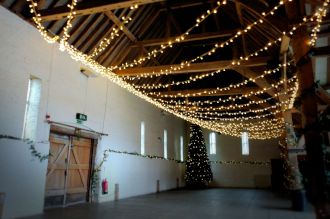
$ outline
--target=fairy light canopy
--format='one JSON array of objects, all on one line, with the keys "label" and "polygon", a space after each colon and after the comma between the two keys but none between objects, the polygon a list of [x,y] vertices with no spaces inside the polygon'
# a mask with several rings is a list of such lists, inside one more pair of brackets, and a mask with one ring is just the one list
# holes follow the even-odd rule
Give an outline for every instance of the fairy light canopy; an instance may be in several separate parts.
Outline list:
[{"label": "fairy light canopy", "polygon": [[[285,36],[291,38],[300,27],[307,25],[310,35],[309,45],[314,46],[320,31],[327,27],[329,0],[317,1],[277,0],[222,0],[218,1],[176,0],[117,0],[113,1],[97,0],[92,1],[84,0],[5,0],[0,3],[10,10],[14,11],[34,25],[49,43],[59,42],[59,49],[68,52],[72,58],[79,61],[101,75],[156,106],[190,122],[222,133],[240,137],[243,129],[249,132],[249,138],[262,139],[278,137],[283,131],[284,124],[281,115],[282,111],[292,109],[299,88],[299,84],[295,66],[296,62],[289,53],[287,63],[281,61],[279,52]],[[287,18],[288,8],[312,8],[309,13],[299,11],[300,16],[293,20]],[[286,68],[287,76],[283,78],[283,68]]]}]

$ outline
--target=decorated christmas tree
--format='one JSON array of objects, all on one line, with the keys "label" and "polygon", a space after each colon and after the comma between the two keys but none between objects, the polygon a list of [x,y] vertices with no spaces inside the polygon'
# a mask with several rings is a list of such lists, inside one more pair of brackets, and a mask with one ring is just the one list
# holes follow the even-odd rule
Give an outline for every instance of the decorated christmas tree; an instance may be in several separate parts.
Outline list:
[{"label": "decorated christmas tree", "polygon": [[213,176],[212,174],[208,157],[202,131],[198,125],[190,125],[190,138],[188,148],[188,157],[186,163],[186,174],[185,179],[188,187],[197,188],[201,188],[205,187],[208,183],[212,181]]}]

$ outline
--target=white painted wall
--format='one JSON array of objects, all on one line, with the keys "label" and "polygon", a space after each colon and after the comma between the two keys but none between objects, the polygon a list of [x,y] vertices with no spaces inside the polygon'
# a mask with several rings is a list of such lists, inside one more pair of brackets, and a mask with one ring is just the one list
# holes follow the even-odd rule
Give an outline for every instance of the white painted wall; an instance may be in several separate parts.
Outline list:
[{"label": "white painted wall", "polygon": [[[204,130],[204,137],[210,161],[211,160],[215,160],[228,161],[232,160],[239,161],[269,161],[273,158],[279,158],[280,154],[278,147],[278,140],[253,140],[249,139],[250,152],[249,155],[242,155],[241,142],[241,138],[239,138],[221,134],[216,134],[216,140],[217,146],[215,155],[210,155],[209,140],[209,135],[210,131]],[[241,164],[235,165],[231,164],[227,165],[221,164],[212,164],[211,166],[214,178],[210,186],[219,187],[228,187],[251,188],[259,188],[270,187],[271,166],[260,166],[245,164]]]},{"label": "white painted wall", "polygon": [[[163,115],[160,110],[138,98],[101,77],[92,78],[88,79],[79,72],[80,64],[74,61],[65,53],[60,52],[57,45],[50,45],[45,42],[35,28],[0,6],[0,116],[0,134],[22,137],[24,114],[28,82],[30,75],[40,78],[42,82],[42,95],[38,121],[37,142],[44,142],[37,145],[37,149],[44,153],[49,151],[49,126],[44,120],[47,112],[53,121],[69,123],[73,124],[75,120],[75,113],[80,112],[88,115],[88,120],[85,125],[97,131],[110,134],[99,141],[97,160],[101,160],[104,149],[110,148],[122,151],[140,152],[140,121],[145,121],[146,129],[146,154],[163,156],[163,129],[168,129],[168,157],[174,157],[179,158],[179,138],[182,134],[186,140],[185,122],[168,115]],[[37,160],[33,159],[27,145],[20,141],[0,139],[0,192],[5,192],[4,218],[11,218],[41,213],[43,209],[43,202],[47,162],[41,163]],[[99,201],[114,200],[114,184],[119,183],[119,197],[123,198],[143,194],[156,192],[156,182],[160,179],[160,190],[166,190],[176,187],[176,179],[179,178],[182,186],[183,174],[183,166],[169,161],[147,159],[129,155],[110,154],[108,160],[102,168],[101,179],[107,178],[110,184],[109,195],[100,195]]]}]

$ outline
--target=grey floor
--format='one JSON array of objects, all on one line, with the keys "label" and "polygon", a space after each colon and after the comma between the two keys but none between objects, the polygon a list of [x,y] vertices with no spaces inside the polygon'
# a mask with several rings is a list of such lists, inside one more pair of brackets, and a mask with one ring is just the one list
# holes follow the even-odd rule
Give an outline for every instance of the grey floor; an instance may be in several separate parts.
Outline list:
[{"label": "grey floor", "polygon": [[66,208],[54,209],[45,211],[43,215],[34,216],[28,218],[43,219],[54,219],[96,218],[119,219],[117,218],[152,219],[170,219],[174,218],[187,219],[211,219],[215,218],[220,219],[315,219],[311,206],[307,205],[305,212],[297,212],[290,210],[290,201],[283,196],[265,190],[233,189],[209,189],[207,190],[181,190],[165,192],[157,194],[146,195],[99,204],[84,204],[73,206]]}]

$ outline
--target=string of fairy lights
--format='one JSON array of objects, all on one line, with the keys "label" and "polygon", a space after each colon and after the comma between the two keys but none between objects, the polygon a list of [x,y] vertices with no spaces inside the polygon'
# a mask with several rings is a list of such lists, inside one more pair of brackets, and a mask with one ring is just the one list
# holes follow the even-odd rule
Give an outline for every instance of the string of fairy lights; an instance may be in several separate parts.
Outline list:
[{"label": "string of fairy lights", "polygon": [[[226,72],[230,66],[228,66],[228,68],[219,69],[210,73],[194,76],[189,77],[189,79],[182,81],[173,81],[165,84],[159,83],[155,84],[151,84],[133,85],[136,89],[152,89],[167,88],[171,86],[176,86],[186,84],[184,85],[189,84],[208,77],[216,75],[218,73]],[[232,84],[226,87],[220,88],[219,91],[224,91],[229,90],[232,88],[238,88],[247,84],[250,82],[254,82],[259,79],[266,77],[268,75],[276,73],[280,71],[283,65],[284,64],[279,64],[278,67],[270,70],[264,70],[262,74],[258,74],[258,76],[252,77],[241,82],[236,84]],[[293,60],[290,60],[286,65],[290,66],[291,63],[293,63]]]},{"label": "string of fairy lights", "polygon": [[[43,154],[37,150],[34,146],[37,143],[49,143],[49,141],[45,142],[47,141],[34,142],[30,140],[8,135],[0,134],[0,139],[5,139],[21,141],[27,143],[30,147],[31,154],[35,157],[39,159],[40,163],[52,156],[54,156],[50,154]],[[108,156],[107,153],[113,153],[131,155],[152,159],[158,159],[170,161],[174,161],[178,163],[184,163],[186,162],[182,160],[178,160],[174,158],[165,158],[161,156],[155,155],[146,155],[135,152],[131,152],[115,150],[111,149],[105,149],[103,153],[103,161]],[[241,164],[260,165],[267,165],[268,161],[240,161],[236,160],[224,161],[218,160],[216,161],[210,161],[210,163],[221,164],[229,165],[232,164]],[[100,166],[102,166],[103,162],[101,162]]]},{"label": "string of fairy lights", "polygon": [[[97,47],[95,47],[91,55],[90,55],[92,58],[97,56],[107,48],[116,37],[119,37],[119,33],[120,29],[122,31],[125,25],[132,21],[132,18],[128,16],[123,16],[121,17],[122,23],[119,27],[120,28],[115,28],[115,27],[111,30],[110,35],[109,37],[104,37],[100,42]],[[136,8],[136,7],[131,8],[131,10],[137,9]]]},{"label": "string of fairy lights", "polygon": [[[107,149],[105,150],[104,150],[103,154],[106,158],[108,156],[107,153],[112,153],[128,155],[136,156],[144,158],[153,159],[164,160],[169,161],[173,161],[177,163],[186,163],[186,161],[179,160],[174,158],[166,158],[162,156],[154,155],[148,155],[142,154],[135,152],[122,151],[111,149]],[[269,166],[270,162],[268,161],[246,160],[248,161],[232,160],[227,161],[219,160],[211,160],[210,163],[226,165],[240,165],[245,164],[257,166]]]},{"label": "string of fairy lights", "polygon": [[[177,94],[164,94],[161,92],[148,92],[149,95],[157,96],[159,98],[179,98],[196,97],[206,95],[211,95],[219,93],[230,90],[233,87],[227,88],[225,90],[220,87],[216,87],[216,88],[208,90],[204,90],[199,92],[190,93],[186,93],[186,94],[178,92]],[[238,99],[247,98],[251,96],[262,94],[266,92],[271,89],[277,88],[281,85],[287,82],[290,82],[298,77],[294,76],[292,76],[294,77],[288,80],[287,81],[283,79],[275,83],[271,83],[270,86],[248,92],[236,97],[223,98],[223,99],[219,98],[220,101],[224,103],[226,102],[230,102],[234,101]]]},{"label": "string of fairy lights", "polygon": [[[199,111],[216,110],[220,111],[221,110],[233,110],[237,109],[246,108],[252,105],[258,105],[266,103],[271,100],[276,98],[279,96],[284,95],[290,92],[296,90],[292,87],[287,89],[287,90],[283,92],[279,92],[275,94],[271,97],[264,99],[256,100],[258,101],[249,99],[250,100],[246,103],[235,103],[228,105],[220,106],[218,105],[223,103],[221,97],[216,100],[189,100],[186,98],[185,100],[175,99],[166,100],[166,99],[155,98],[155,100],[160,102],[171,107],[174,107],[178,109],[183,108],[181,109],[186,109]],[[218,106],[213,106],[213,105],[217,105]]]},{"label": "string of fairy lights", "polygon": [[[234,36],[223,42],[214,44],[212,49],[209,50],[200,55],[199,55],[192,59],[188,61],[185,61],[181,62],[180,66],[172,66],[161,69],[159,73],[155,76],[159,76],[163,74],[167,75],[173,71],[179,70],[184,68],[185,67],[189,67],[191,63],[193,63],[199,60],[203,60],[205,56],[210,56],[214,54],[219,48],[223,48],[230,45],[231,44],[240,36],[246,34],[250,31],[256,26],[261,24],[264,23],[263,19],[258,19],[251,23],[252,24],[247,25],[242,29],[237,31],[237,32]],[[268,50],[268,48],[278,41],[282,41],[280,37],[279,39],[274,41],[270,41],[262,48],[244,57],[242,56],[237,60],[233,60],[230,66],[234,66],[242,64],[242,62],[247,61],[252,57],[257,56],[261,53],[260,52]],[[290,2],[293,0],[289,0],[287,1],[279,1],[279,3],[270,10],[267,12],[263,12],[262,15],[265,18],[269,16],[270,15],[274,15],[277,10],[286,2]],[[155,72],[150,72],[148,73],[141,74],[138,76],[131,76],[131,78],[135,78],[148,77],[155,74]],[[124,68],[118,68],[121,69],[126,69]]]},{"label": "string of fairy lights", "polygon": [[150,52],[147,53],[146,56],[141,57],[138,59],[134,59],[132,62],[128,63],[129,62],[124,63],[119,66],[111,66],[111,70],[119,69],[119,70],[133,67],[137,65],[139,65],[152,58],[156,58],[157,56],[158,55],[163,53],[165,49],[170,48],[176,43],[181,43],[179,42],[184,41],[191,31],[197,27],[204,21],[212,14],[216,14],[221,6],[223,6],[227,4],[227,0],[222,0],[224,1],[217,1],[217,6],[212,9],[207,10],[206,13],[204,13],[197,18],[196,19],[196,23],[185,31],[184,33],[176,37],[174,41],[172,41],[164,42],[158,49],[154,49]]},{"label": "string of fairy lights", "polygon": [[[114,69],[123,69],[120,67],[128,68],[144,62],[148,57],[157,56],[158,52],[152,51],[142,58],[140,62],[136,60],[129,64],[125,63],[121,66],[104,67],[94,60],[92,56],[83,53],[67,42],[67,35],[65,34],[61,37],[50,34],[43,26],[41,16],[37,11],[38,4],[33,0],[27,0],[29,3],[30,10],[33,15],[33,19],[39,32],[47,42],[52,43],[60,41],[60,47],[68,52],[73,59],[82,63],[87,67],[112,81],[130,92],[152,104],[174,115],[187,121],[218,132],[235,136],[240,136],[242,130],[249,130],[249,138],[264,139],[278,137],[283,130],[283,120],[278,118],[271,119],[256,118],[250,118],[242,123],[239,119],[231,122],[206,120],[193,115],[188,115],[187,112],[182,112],[172,107],[173,104],[181,104],[181,102],[176,100],[162,100],[163,96],[160,94],[155,94],[152,98],[148,92],[143,92],[136,88],[125,80],[131,80],[126,77],[120,77],[113,72]],[[258,56],[261,52],[266,51],[272,46],[280,42],[282,36],[292,36],[298,28],[310,22],[316,25],[310,36],[310,45],[315,44],[322,20],[327,15],[327,8],[330,0],[325,0],[322,5],[310,17],[304,17],[301,22],[291,26],[291,29],[282,32],[282,35],[275,40],[270,41],[263,47],[257,51],[248,55],[232,61],[230,67],[233,68],[238,65],[242,65],[252,57]],[[217,49],[228,45],[234,42],[236,38],[242,34],[248,33],[252,28],[263,23],[263,19],[259,19],[244,28],[227,41],[215,44],[211,50],[189,61],[182,62],[179,67],[175,67],[167,69],[162,69],[157,75],[167,74],[171,71],[190,66],[190,63],[200,60],[215,53]],[[271,87],[262,89],[255,92],[246,93],[242,95],[226,98],[219,98],[217,102],[224,103],[254,96],[263,93],[269,89],[280,88],[283,83],[288,83],[281,79],[278,83],[273,83]],[[70,13],[68,14],[65,32],[69,30],[71,26],[71,22],[75,15],[75,11],[76,1],[73,0],[70,5]],[[211,13],[216,13],[220,6],[226,5],[226,1],[218,2],[215,11],[210,10],[198,20],[196,19],[197,24],[202,23]],[[262,14],[264,17],[274,15],[278,8],[291,1],[279,1],[278,5],[269,11]],[[298,89],[289,89],[293,94],[290,99],[290,104],[287,104],[286,109],[290,109],[293,105]],[[184,40],[179,37],[173,42],[161,45],[160,51]],[[182,101],[182,104],[191,105],[203,106],[203,104],[208,104],[212,105],[213,101],[205,102],[188,102]],[[253,101],[245,104],[246,107],[252,104],[267,103],[267,100]],[[244,104],[236,103],[238,104],[231,105],[233,109],[239,109],[244,107]],[[149,77],[151,73],[145,73],[134,78]],[[171,98],[182,97],[190,97],[190,95],[175,95]],[[212,76],[212,72],[200,75],[205,77]],[[281,91],[276,91],[275,96],[280,95]],[[218,73],[224,71],[223,68],[216,71]],[[242,118],[242,115],[238,115],[234,118]],[[192,79],[199,80],[198,76]],[[295,83],[298,84],[298,80],[296,79]],[[225,89],[218,87],[223,91]],[[212,92],[205,94],[214,94]],[[195,24],[194,27],[199,26]],[[217,73],[213,72],[213,75]]]},{"label": "string of fairy lights", "polygon": [[63,35],[60,41],[60,47],[59,47],[61,51],[64,51],[65,49],[64,43],[67,42],[67,41],[69,38],[70,37],[69,30],[72,26],[72,20],[73,20],[76,13],[74,10],[77,4],[77,0],[72,0],[72,2],[71,4],[67,4],[67,6],[70,10],[70,11],[67,17],[66,25],[63,30]]}]

